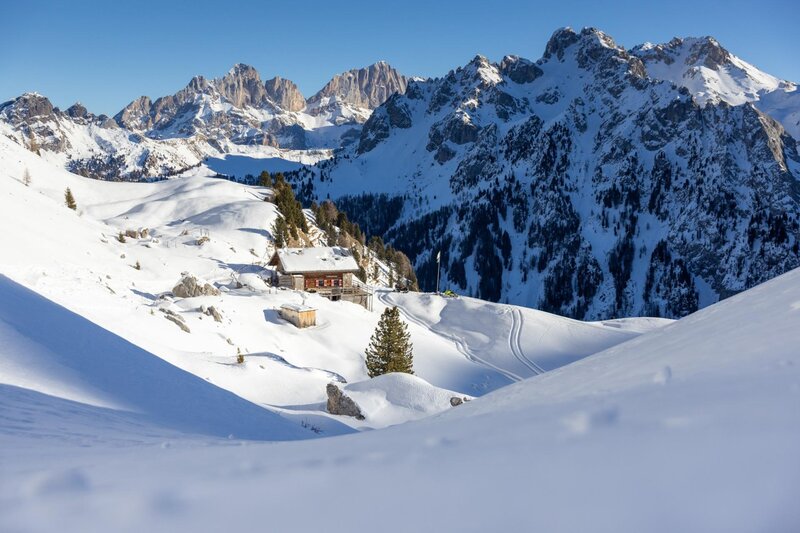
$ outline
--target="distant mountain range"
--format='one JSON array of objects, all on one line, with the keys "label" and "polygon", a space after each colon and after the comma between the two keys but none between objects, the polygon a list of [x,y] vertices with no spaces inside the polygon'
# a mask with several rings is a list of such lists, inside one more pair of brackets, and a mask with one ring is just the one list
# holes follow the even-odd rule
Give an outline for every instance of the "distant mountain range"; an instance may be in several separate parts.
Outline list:
[{"label": "distant mountain range", "polygon": [[410,79],[383,63],[337,75],[317,94],[306,100],[292,82],[277,77],[264,82],[253,68],[237,64],[226,76],[212,81],[198,76],[176,94],[154,100],[139,97],[114,117],[94,116],[78,104],[60,112],[44,97],[29,93],[0,106],[0,133],[80,174],[106,179],[132,179],[174,173],[228,153],[322,160],[289,176],[305,201],[331,198],[369,233],[380,235],[412,258],[423,289],[434,289],[437,251],[442,250],[442,286],[487,299],[537,307],[572,317],[594,319],[645,314],[677,317],[800,266],[800,99],[796,84],[770,76],[730,53],[711,37],[676,39],[664,44],[645,44],[626,50],[599,29],[562,29],[555,31],[537,62],[509,55],[496,64],[481,56],[437,79]]},{"label": "distant mountain range", "polygon": [[286,150],[331,149],[340,147],[358,138],[361,124],[367,120],[373,109],[385,101],[392,93],[405,91],[407,78],[383,61],[362,69],[355,69],[333,77],[319,92],[306,100],[293,82],[277,77],[264,81],[253,67],[237,63],[223,78],[209,80],[201,76],[194,77],[186,87],[174,94],[152,100],[146,96],[138,97],[112,118],[94,115],[79,103],[62,112],[45,97],[32,92],[0,105],[0,126],[5,126],[3,133],[46,157],[58,160],[75,172],[100,179],[131,179],[175,173],[200,163],[204,157],[234,153],[257,154]]}]

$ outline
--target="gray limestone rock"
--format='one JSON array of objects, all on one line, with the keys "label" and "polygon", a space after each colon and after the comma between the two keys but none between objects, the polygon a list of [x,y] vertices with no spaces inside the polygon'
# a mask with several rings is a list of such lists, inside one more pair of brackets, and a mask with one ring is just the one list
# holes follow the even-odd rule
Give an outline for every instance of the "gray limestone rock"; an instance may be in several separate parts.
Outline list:
[{"label": "gray limestone rock", "polygon": [[295,112],[304,109],[306,105],[305,99],[297,87],[292,81],[280,77],[276,77],[264,82],[265,89],[268,97],[278,106],[287,111]]},{"label": "gray limestone rock", "polygon": [[308,100],[309,104],[323,103],[324,99],[336,98],[343,102],[351,104],[362,108],[373,109],[384,103],[393,93],[405,93],[408,80],[383,60],[362,69],[354,69],[335,76],[331,80],[325,87]]},{"label": "gray limestone rock", "polygon": [[327,403],[327,409],[330,414],[341,415],[354,417],[358,420],[364,420],[364,416],[361,412],[359,407],[351,398],[347,396],[333,383],[329,383],[326,388],[328,398]]},{"label": "gray limestone rock", "polygon": [[173,296],[181,298],[188,298],[200,296],[218,296],[221,292],[209,283],[201,284],[193,275],[185,275],[182,279],[172,290]]}]

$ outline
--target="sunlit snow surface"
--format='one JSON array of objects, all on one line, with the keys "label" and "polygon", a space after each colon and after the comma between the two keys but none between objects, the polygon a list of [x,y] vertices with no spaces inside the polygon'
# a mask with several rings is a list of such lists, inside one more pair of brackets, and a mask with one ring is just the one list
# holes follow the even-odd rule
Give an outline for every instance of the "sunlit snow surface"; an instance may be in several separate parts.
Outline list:
[{"label": "sunlit snow surface", "polygon": [[[795,271],[673,323],[629,320],[582,323],[522,308],[484,302],[378,291],[374,313],[353,305],[314,298],[320,325],[301,332],[277,318],[275,305],[303,299],[300,294],[265,289],[253,264],[268,254],[266,233],[275,215],[273,206],[258,199],[259,189],[198,177],[153,184],[107,184],[68,175],[0,137],[0,405],[0,530],[5,531],[355,531],[794,531],[800,529],[800,348],[800,271]],[[414,343],[417,378],[367,383],[362,353],[384,305],[400,305]],[[324,386],[333,381],[364,395],[370,411],[364,425],[324,414]],[[218,297],[162,299],[184,270],[228,288]],[[121,228],[153,229],[154,239],[115,241]],[[164,317],[163,308],[183,316],[193,333],[185,333]],[[197,311],[201,305],[219,305],[225,320],[220,324]],[[478,398],[452,409],[441,403],[453,393]],[[63,191],[69,185],[75,194],[78,212],[63,208]],[[245,365],[233,365],[237,346],[247,355]],[[371,431],[366,430],[439,412],[420,420]],[[28,188],[19,181],[26,167],[34,180]],[[195,240],[206,232],[211,240],[199,247]],[[246,282],[237,290],[230,278]]]}]

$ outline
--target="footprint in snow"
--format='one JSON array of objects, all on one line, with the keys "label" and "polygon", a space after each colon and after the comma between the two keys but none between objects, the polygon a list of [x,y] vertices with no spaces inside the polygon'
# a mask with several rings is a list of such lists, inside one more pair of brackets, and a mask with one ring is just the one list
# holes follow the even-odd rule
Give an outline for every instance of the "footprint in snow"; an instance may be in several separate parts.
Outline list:
[{"label": "footprint in snow", "polygon": [[665,366],[653,375],[653,383],[660,385],[665,385],[671,380],[672,376],[671,366]]}]

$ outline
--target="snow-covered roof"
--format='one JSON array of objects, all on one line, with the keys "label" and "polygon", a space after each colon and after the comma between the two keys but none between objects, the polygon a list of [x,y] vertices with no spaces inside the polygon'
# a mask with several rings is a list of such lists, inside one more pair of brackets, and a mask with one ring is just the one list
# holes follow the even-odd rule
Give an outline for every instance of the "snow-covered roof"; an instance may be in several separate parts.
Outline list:
[{"label": "snow-covered roof", "polygon": [[277,250],[276,255],[284,272],[289,273],[328,272],[357,272],[359,267],[349,250],[341,247],[311,247],[309,248],[285,248]]},{"label": "snow-covered roof", "polygon": [[315,311],[316,309],[312,307],[306,305],[298,304],[286,303],[281,305],[281,309],[285,309],[297,312]]}]

